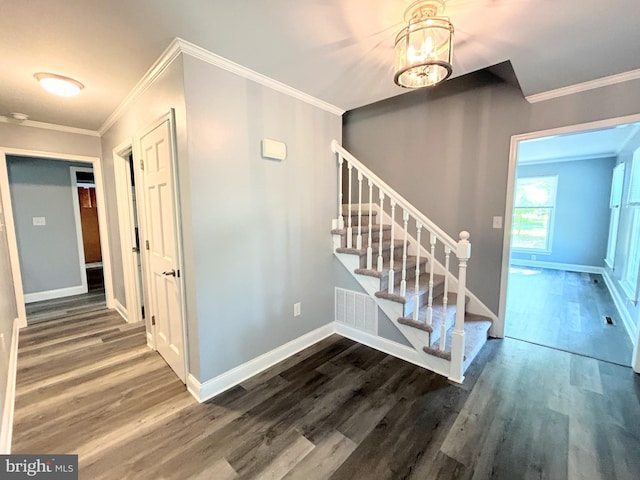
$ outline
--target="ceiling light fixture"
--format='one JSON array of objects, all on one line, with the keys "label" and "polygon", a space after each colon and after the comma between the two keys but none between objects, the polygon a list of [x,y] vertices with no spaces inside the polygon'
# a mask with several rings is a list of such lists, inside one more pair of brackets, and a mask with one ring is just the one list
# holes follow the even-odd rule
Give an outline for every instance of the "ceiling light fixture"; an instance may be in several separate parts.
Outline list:
[{"label": "ceiling light fixture", "polygon": [[394,82],[402,87],[415,89],[435,85],[447,79],[452,73],[452,44],[454,29],[448,17],[438,16],[439,12],[444,11],[445,5],[444,0],[418,0],[410,5],[405,12],[405,20],[408,25],[398,33],[395,43],[395,69]]},{"label": "ceiling light fixture", "polygon": [[78,95],[80,91],[84,88],[83,84],[73,79],[59,75],[50,73],[37,73],[33,76],[39,83],[42,88],[55,95],[69,97]]}]

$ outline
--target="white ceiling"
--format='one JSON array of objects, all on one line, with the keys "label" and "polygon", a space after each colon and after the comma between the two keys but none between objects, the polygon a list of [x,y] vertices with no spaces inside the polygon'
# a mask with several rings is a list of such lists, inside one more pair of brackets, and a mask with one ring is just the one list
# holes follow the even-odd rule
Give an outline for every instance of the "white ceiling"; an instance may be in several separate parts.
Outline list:
[{"label": "white ceiling", "polygon": [[[392,82],[393,42],[409,0],[86,0],[0,0],[0,115],[23,111],[33,120],[95,130],[105,121],[174,38],[178,37],[346,110],[405,92]],[[525,96],[640,68],[640,29],[637,25],[640,14],[639,0],[448,0],[446,12],[456,27],[454,71],[455,77],[511,59]],[[87,86],[80,96],[72,99],[58,99],[40,90],[32,76],[41,70],[72,76]]]},{"label": "white ceiling", "polygon": [[548,137],[520,142],[518,146],[518,164],[547,162],[557,160],[566,161],[589,158],[602,158],[615,156],[632,141],[636,142],[640,132],[640,124],[635,123],[603,129]]}]

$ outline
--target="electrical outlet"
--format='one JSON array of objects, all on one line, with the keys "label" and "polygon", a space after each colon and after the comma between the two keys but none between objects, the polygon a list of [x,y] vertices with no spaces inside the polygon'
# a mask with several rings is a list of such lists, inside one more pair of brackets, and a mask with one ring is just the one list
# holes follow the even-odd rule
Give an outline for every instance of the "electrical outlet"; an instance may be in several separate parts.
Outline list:
[{"label": "electrical outlet", "polygon": [[299,302],[294,304],[294,316],[300,316],[301,312],[301,303]]},{"label": "electrical outlet", "polygon": [[502,216],[494,216],[493,219],[493,228],[496,229],[501,229],[503,225],[503,220]]},{"label": "electrical outlet", "polygon": [[531,261],[536,261],[537,257],[536,255],[531,255]]},{"label": "electrical outlet", "polygon": [[46,226],[46,218],[44,217],[32,217],[32,221],[34,226]]}]

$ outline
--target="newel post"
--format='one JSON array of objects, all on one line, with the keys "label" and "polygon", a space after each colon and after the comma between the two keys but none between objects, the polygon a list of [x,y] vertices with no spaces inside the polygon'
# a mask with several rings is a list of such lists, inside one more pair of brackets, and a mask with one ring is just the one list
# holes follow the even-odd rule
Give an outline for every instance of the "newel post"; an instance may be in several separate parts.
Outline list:
[{"label": "newel post", "polygon": [[466,283],[467,263],[471,254],[471,245],[469,241],[470,234],[466,231],[462,231],[457,246],[456,255],[459,261],[458,286],[455,323],[452,337],[451,354],[451,364],[450,379],[457,382],[462,383],[464,379],[463,372],[465,342],[464,337],[464,326],[466,295]]}]

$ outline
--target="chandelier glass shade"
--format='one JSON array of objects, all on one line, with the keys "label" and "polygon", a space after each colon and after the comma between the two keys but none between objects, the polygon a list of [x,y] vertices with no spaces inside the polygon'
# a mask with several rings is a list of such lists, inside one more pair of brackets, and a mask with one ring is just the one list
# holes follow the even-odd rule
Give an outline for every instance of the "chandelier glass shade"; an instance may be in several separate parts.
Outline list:
[{"label": "chandelier glass shade", "polygon": [[395,69],[394,82],[402,87],[415,89],[435,85],[447,79],[452,73],[452,44],[454,29],[448,17],[438,16],[445,6],[443,0],[419,0],[408,7],[405,13],[405,20],[408,24],[397,35],[395,43]]}]

